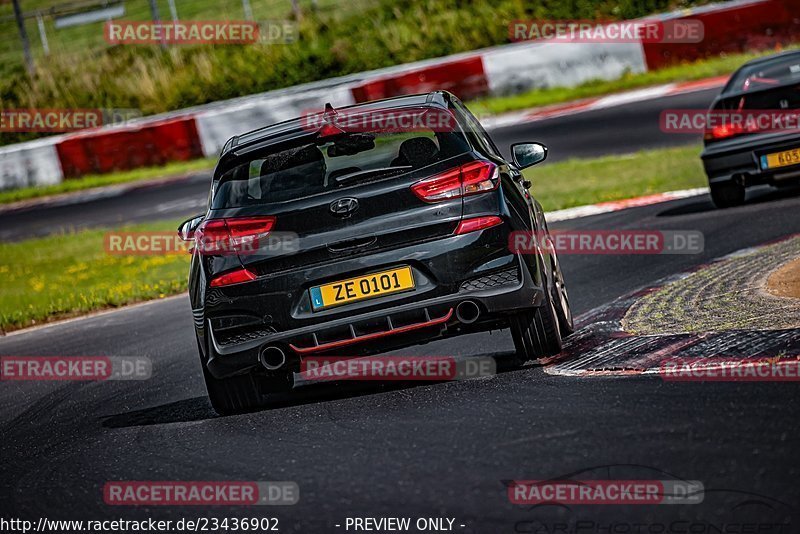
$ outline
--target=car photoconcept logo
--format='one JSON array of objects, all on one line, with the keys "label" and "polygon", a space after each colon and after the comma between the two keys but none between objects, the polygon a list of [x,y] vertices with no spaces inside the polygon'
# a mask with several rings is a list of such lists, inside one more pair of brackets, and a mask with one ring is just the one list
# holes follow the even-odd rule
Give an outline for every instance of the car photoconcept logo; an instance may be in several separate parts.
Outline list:
[{"label": "car photoconcept logo", "polygon": [[359,207],[359,203],[357,199],[349,197],[350,198],[345,198],[339,199],[331,203],[329,208],[332,214],[342,217],[348,217],[354,213]]}]

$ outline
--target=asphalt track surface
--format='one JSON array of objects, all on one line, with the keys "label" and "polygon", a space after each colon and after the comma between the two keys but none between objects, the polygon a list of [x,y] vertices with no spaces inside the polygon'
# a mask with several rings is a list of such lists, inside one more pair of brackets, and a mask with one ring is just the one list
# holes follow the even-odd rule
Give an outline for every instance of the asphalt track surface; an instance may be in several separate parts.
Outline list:
[{"label": "asphalt track surface", "polygon": [[[491,134],[503,151],[512,143],[526,140],[543,142],[550,148],[548,161],[557,161],[572,157],[593,157],[606,154],[629,153],[637,150],[700,143],[697,135],[663,133],[659,128],[659,115],[663,109],[706,109],[718,90],[706,90],[632,103],[573,115],[516,125],[497,129]],[[77,198],[73,197],[66,203],[43,206],[35,206],[20,210],[6,211],[0,205],[0,241],[16,240],[73,230],[149,221],[168,218],[179,219],[202,213],[205,209],[210,177],[207,173],[196,173],[183,178],[155,185],[125,188],[98,197],[91,193]]]},{"label": "asphalt track surface", "polygon": [[[347,517],[454,517],[454,532],[482,533],[531,532],[720,532],[796,532],[800,531],[800,472],[797,383],[669,383],[654,377],[569,377],[549,375],[536,363],[520,369],[506,365],[514,346],[507,331],[461,337],[400,351],[408,355],[479,355],[496,357],[502,372],[491,378],[416,385],[314,385],[296,391],[294,397],[254,414],[218,418],[208,406],[194,344],[188,298],[181,296],[0,338],[0,355],[41,356],[148,356],[154,364],[151,380],[85,383],[3,382],[0,390],[0,518],[49,519],[171,519],[207,517],[277,517],[280,532],[344,532]],[[554,228],[700,230],[705,236],[705,251],[694,255],[563,255],[562,261],[575,313],[585,313],[664,277],[696,267],[721,256],[800,232],[800,193],[766,189],[753,191],[746,206],[718,211],[702,196],[558,223]],[[236,508],[218,507],[117,507],[104,504],[101,490],[106,482],[122,480],[197,480],[296,481],[301,501],[293,506]],[[681,479],[702,481],[705,490],[702,504],[621,506],[577,505],[518,506],[509,502],[504,481],[547,479],[566,476],[576,479]]]}]

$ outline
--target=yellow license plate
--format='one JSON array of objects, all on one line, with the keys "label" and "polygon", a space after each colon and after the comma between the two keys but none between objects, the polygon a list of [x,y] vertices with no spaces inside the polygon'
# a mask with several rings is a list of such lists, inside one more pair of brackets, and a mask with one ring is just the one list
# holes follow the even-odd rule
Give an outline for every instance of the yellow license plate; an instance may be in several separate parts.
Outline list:
[{"label": "yellow license plate", "polygon": [[312,308],[316,310],[345,304],[366,299],[392,294],[412,289],[415,287],[412,271],[410,267],[402,267],[314,287],[310,289]]},{"label": "yellow license plate", "polygon": [[762,168],[766,169],[783,167],[800,164],[800,148],[793,149],[761,156]]}]

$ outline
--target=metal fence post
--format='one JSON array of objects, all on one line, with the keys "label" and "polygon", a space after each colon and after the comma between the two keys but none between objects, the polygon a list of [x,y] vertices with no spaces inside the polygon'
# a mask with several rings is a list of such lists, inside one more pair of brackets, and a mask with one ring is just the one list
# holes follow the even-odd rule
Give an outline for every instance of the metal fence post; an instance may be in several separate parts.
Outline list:
[{"label": "metal fence post", "polygon": [[31,76],[34,72],[34,64],[31,52],[29,39],[27,33],[21,9],[19,4],[19,0],[12,0],[13,8],[16,21],[23,47],[23,52],[27,71]]}]

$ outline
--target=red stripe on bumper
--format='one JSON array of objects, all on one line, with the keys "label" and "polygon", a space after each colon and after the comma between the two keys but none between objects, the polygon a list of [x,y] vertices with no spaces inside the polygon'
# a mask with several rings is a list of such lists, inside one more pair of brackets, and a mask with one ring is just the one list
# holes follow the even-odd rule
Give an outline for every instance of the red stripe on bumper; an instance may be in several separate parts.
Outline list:
[{"label": "red stripe on bumper", "polygon": [[332,342],[310,347],[298,347],[292,344],[289,345],[291,349],[300,354],[305,354],[323,351],[350,345],[356,343],[377,339],[391,335],[398,334],[442,324],[448,321],[453,315],[454,311],[452,307],[445,316],[421,323],[414,324],[392,329],[384,332],[378,332],[339,341]]}]

